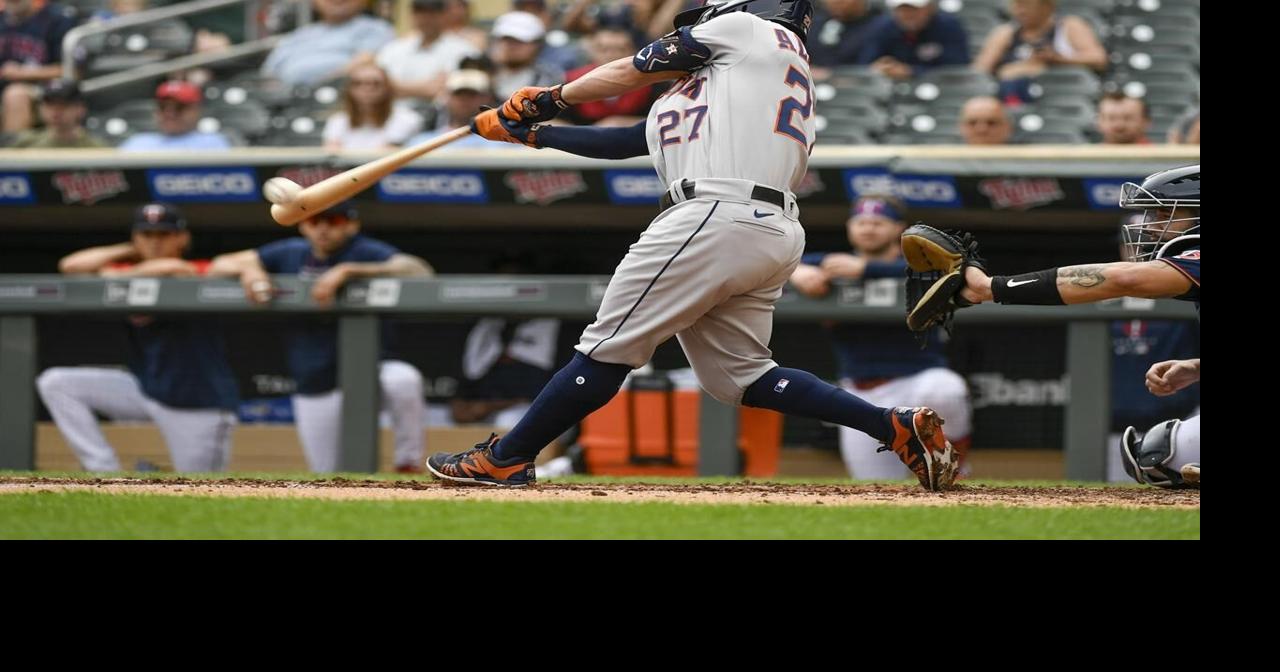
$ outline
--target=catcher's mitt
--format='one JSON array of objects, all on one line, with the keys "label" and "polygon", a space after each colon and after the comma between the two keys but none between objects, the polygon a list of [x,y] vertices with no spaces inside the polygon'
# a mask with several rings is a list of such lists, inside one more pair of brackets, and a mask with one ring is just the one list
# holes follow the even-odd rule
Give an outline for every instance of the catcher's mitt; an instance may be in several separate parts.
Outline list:
[{"label": "catcher's mitt", "polygon": [[906,287],[908,328],[920,333],[938,325],[949,331],[955,309],[974,305],[961,296],[960,292],[965,286],[964,269],[971,264],[986,272],[985,264],[978,255],[978,244],[971,234],[958,232],[946,232],[918,223],[905,230],[902,236],[902,249],[908,265]]}]

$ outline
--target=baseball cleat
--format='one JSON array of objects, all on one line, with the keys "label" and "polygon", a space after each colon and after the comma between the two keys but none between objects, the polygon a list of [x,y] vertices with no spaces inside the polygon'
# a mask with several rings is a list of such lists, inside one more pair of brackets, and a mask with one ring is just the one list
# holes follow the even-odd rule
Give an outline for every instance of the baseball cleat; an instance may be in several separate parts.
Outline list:
[{"label": "baseball cleat", "polygon": [[881,446],[877,452],[893,451],[899,458],[917,477],[921,485],[932,492],[951,488],[959,471],[959,458],[950,442],[946,440],[942,427],[944,420],[932,409],[925,407],[894,407],[890,414],[895,435],[892,441]]},{"label": "baseball cleat", "polygon": [[534,460],[517,456],[500,461],[491,450],[498,440],[497,434],[492,434],[488,439],[477,444],[471,449],[458,454],[438,453],[427,459],[427,469],[437,478],[458,483],[513,487],[522,487],[536,483]]}]

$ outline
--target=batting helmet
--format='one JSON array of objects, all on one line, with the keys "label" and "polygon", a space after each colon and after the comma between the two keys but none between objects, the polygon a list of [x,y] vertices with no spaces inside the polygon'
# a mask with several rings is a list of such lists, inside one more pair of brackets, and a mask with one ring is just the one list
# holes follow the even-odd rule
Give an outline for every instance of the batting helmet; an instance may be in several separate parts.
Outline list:
[{"label": "batting helmet", "polygon": [[708,21],[717,16],[734,11],[744,11],[786,26],[805,40],[812,21],[813,8],[811,0],[708,0],[704,6],[686,10],[676,15],[673,23],[676,28],[695,25]]}]

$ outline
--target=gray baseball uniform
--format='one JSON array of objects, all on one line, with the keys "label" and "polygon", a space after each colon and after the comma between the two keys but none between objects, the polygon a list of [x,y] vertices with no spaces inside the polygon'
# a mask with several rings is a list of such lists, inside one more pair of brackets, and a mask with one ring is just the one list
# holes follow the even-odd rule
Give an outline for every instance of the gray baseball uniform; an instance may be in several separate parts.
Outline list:
[{"label": "gray baseball uniform", "polygon": [[[647,141],[659,178],[670,187],[668,194],[674,203],[653,221],[616,269],[595,321],[584,333],[577,350],[598,361],[642,367],[661,343],[675,334],[705,390],[724,403],[739,404],[744,388],[775,366],[768,345],[771,335],[773,306],[803,253],[805,238],[791,187],[803,178],[815,132],[808,56],[800,39],[786,28],[748,13],[729,13],[692,28],[692,36],[712,52],[705,67],[678,81],[653,107],[646,123]],[[758,185],[782,192],[779,205],[752,197]]]}]

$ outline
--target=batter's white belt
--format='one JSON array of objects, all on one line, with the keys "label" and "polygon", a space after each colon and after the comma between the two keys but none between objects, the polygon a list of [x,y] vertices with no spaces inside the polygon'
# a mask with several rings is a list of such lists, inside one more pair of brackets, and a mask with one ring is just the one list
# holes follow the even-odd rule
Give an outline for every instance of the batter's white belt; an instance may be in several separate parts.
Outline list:
[{"label": "batter's white belt", "polygon": [[678,203],[697,198],[705,198],[744,201],[754,200],[769,203],[783,210],[785,215],[792,218],[798,218],[798,209],[794,194],[775,189],[747,180],[720,178],[704,178],[696,180],[685,179],[674,181],[660,199],[660,207],[663,211]]}]

